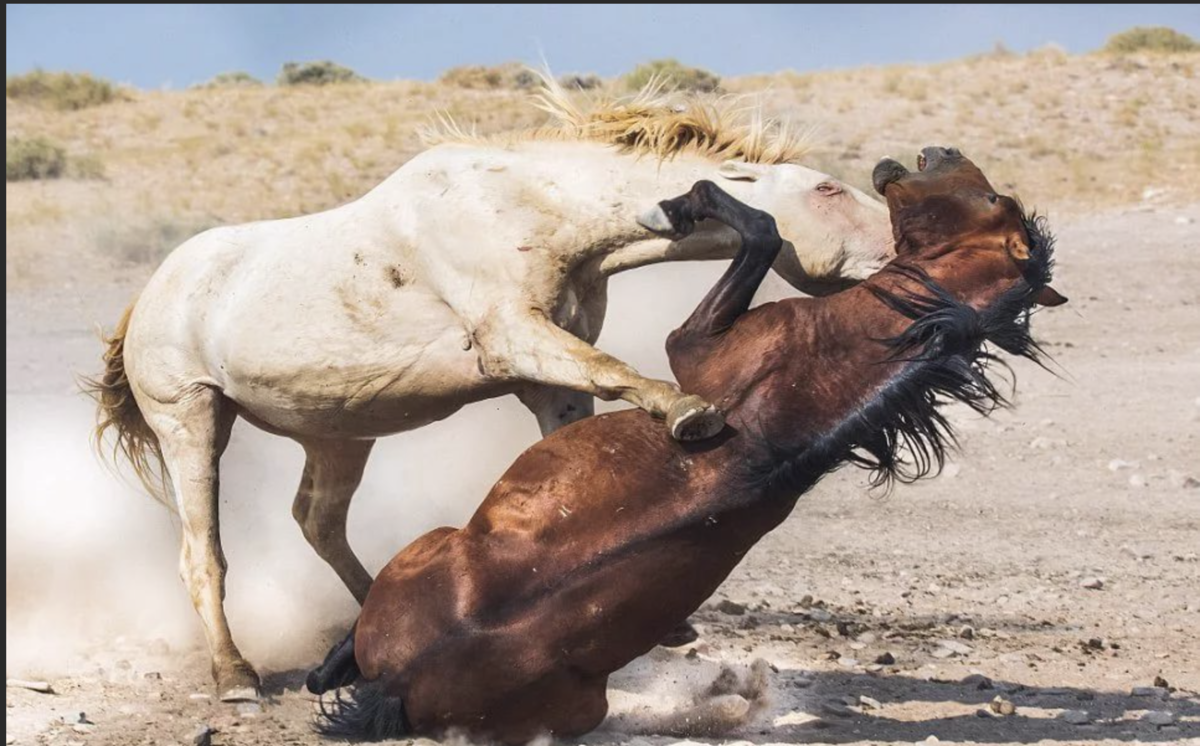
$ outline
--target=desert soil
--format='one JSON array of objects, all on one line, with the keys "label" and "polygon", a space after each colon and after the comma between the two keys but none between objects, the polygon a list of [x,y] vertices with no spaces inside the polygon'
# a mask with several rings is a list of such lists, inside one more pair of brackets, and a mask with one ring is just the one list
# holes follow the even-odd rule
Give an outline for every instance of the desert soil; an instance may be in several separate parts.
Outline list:
[{"label": "desert soil", "polygon": [[[1057,376],[1021,363],[1015,409],[985,420],[956,411],[964,448],[941,477],[882,496],[869,495],[861,471],[839,471],[802,499],[790,520],[761,543],[696,618],[703,636],[687,649],[657,652],[612,682],[619,708],[672,707],[664,688],[681,703],[724,662],[741,671],[759,657],[771,664],[766,705],[745,724],[713,742],[862,744],[927,742],[1004,744],[1177,743],[1200,740],[1200,345],[1200,205],[1116,209],[1059,221],[1059,288],[1071,302],[1035,318]],[[85,563],[58,537],[50,520],[36,537],[15,502],[61,499],[56,490],[59,451],[83,449],[87,412],[70,392],[70,371],[93,369],[98,350],[90,322],[112,321],[143,276],[98,286],[46,287],[7,295],[8,552],[7,563],[8,677],[48,680],[54,694],[7,687],[6,743],[70,745],[191,744],[199,728],[212,727],[212,744],[315,744],[312,698],[301,690],[304,670],[353,615],[325,569],[306,558],[301,572],[289,557],[299,542],[297,529],[250,561],[245,534],[230,538],[231,604],[287,581],[293,597],[328,592],[341,606],[323,618],[235,615],[235,630],[276,624],[250,652],[258,661],[286,646],[294,652],[286,664],[264,665],[266,698],[258,705],[215,702],[197,624],[186,609],[170,642],[132,627],[54,638],[55,623],[33,613],[49,604],[60,617],[109,618],[121,604],[146,604],[166,596],[176,611],[187,606],[173,572],[170,522],[122,518],[154,507],[113,499],[112,541],[164,583],[105,602],[65,579]],[[660,341],[704,289],[713,268],[650,268],[621,279],[613,291],[611,329],[600,343],[653,373],[663,368],[661,348],[638,318],[663,282],[684,282],[691,286],[653,321]],[[440,425],[402,438],[393,458],[372,463],[375,480],[361,499],[397,525],[421,499],[404,480],[426,469],[426,460],[411,458],[425,440],[444,436]],[[494,427],[511,424],[516,442],[491,449],[469,489],[482,490],[533,437],[527,418],[507,404],[488,405],[453,417],[468,449],[494,446]],[[371,525],[353,524],[352,540],[373,543],[376,566],[407,539],[439,522],[459,521],[471,510],[469,495],[454,508],[406,522],[401,537],[375,538]],[[37,424],[61,406],[70,412],[60,437],[40,440],[42,472],[27,480],[13,472],[40,455],[20,450],[21,440],[42,438]],[[677,737],[632,734],[618,724],[581,740],[591,744],[673,744]],[[230,520],[260,481],[236,477],[224,480]],[[89,470],[78,489],[94,512],[109,478]],[[272,525],[288,526],[286,484],[269,504]],[[101,569],[114,562],[106,549],[85,561]],[[1011,715],[991,712],[996,698],[1012,704]],[[50,658],[32,652],[40,630]],[[289,452],[288,484],[299,467]]]}]

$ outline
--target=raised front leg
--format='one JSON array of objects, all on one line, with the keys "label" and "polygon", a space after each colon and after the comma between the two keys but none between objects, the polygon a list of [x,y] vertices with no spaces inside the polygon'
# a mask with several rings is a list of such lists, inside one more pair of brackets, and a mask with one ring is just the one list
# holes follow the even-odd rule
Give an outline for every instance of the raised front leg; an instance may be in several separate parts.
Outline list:
[{"label": "raised front leg", "polygon": [[605,400],[623,399],[659,417],[665,417],[672,436],[679,440],[694,440],[712,437],[724,427],[723,417],[712,405],[700,398],[682,393],[673,383],[643,377],[629,365],[598,350],[572,334],[558,327],[542,314],[529,311],[493,314],[484,327],[476,329],[483,369],[488,376],[499,379],[522,380],[587,393]]},{"label": "raised front leg", "polygon": [[741,238],[741,246],[730,267],[683,325],[672,334],[668,345],[685,344],[694,339],[709,338],[727,331],[740,316],[747,311],[754,296],[781,249],[782,241],[771,215],[740,202],[709,181],[700,181],[684,196],[664,201],[640,218],[639,222],[648,229],[669,236],[686,236],[693,232],[698,222],[709,219],[724,223],[736,231]]}]

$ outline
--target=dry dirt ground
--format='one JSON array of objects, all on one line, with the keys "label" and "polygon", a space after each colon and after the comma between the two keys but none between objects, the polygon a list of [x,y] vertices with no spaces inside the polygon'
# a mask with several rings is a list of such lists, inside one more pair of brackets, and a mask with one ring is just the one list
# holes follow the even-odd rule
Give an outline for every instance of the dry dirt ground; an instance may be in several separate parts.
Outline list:
[{"label": "dry dirt ground", "polygon": [[[883,498],[868,496],[861,472],[838,472],[801,500],[792,518],[760,545],[697,616],[703,638],[689,649],[656,652],[613,680],[614,708],[627,716],[585,743],[675,743],[678,737],[633,735],[629,717],[644,708],[666,711],[683,706],[726,662],[741,672],[758,657],[771,664],[766,699],[746,724],[716,740],[758,743],[1176,743],[1200,739],[1200,491],[1197,487],[1200,421],[1200,205],[1114,211],[1060,224],[1059,287],[1072,302],[1036,318],[1059,378],[1022,364],[1016,409],[987,421],[957,413],[965,448],[942,477]],[[215,727],[214,744],[319,743],[309,728],[313,700],[301,689],[304,669],[354,613],[327,570],[309,556],[287,514],[288,487],[298,471],[297,455],[243,427],[227,458],[235,475],[224,480],[234,632],[253,632],[250,655],[264,664],[266,699],[260,706],[214,702],[201,641],[173,573],[172,528],[159,509],[117,489],[83,454],[87,408],[69,394],[71,370],[87,370],[99,351],[86,322],[114,318],[135,282],[98,291],[50,290],[7,296],[7,675],[49,680],[54,695],[8,687],[6,730],[9,744],[190,744],[198,727]],[[351,536],[376,566],[412,536],[439,522],[458,522],[534,431],[527,415],[499,401],[390,442],[371,467]],[[659,342],[712,280],[715,264],[649,269],[620,278],[613,292],[611,324],[600,344],[655,373],[664,368]],[[990,713],[997,696],[1016,708],[1012,715]],[[447,495],[448,504],[431,510],[429,494]],[[480,464],[454,470],[464,451]],[[665,296],[649,322],[648,298]],[[1082,725],[1063,719],[1065,711],[1081,711]],[[148,626],[138,610],[168,621]],[[496,446],[495,432],[514,433]]]},{"label": "dry dirt ground", "polygon": [[[1200,740],[1200,244],[1200,93],[1196,55],[1146,58],[1069,57],[1049,51],[1023,57],[993,55],[922,68],[876,68],[728,81],[732,92],[770,90],[768,109],[820,125],[827,147],[812,164],[860,184],[880,154],[902,155],[930,142],[960,145],[1002,184],[1049,211],[1060,236],[1058,286],[1072,302],[1038,316],[1036,326],[1060,376],[1020,364],[1016,409],[986,420],[956,412],[964,448],[942,477],[880,497],[869,495],[861,472],[837,472],[801,500],[793,516],[757,548],[696,617],[703,637],[687,650],[655,652],[612,679],[613,723],[582,741],[592,744],[670,744],[680,736],[653,735],[728,665],[744,675],[758,658],[769,663],[766,692],[746,723],[710,742],[851,744],[932,742],[997,744],[1172,743]],[[321,742],[310,730],[313,700],[300,689],[304,671],[353,620],[353,603],[304,542],[288,513],[302,460],[297,446],[239,426],[223,463],[222,531],[231,568],[228,607],[236,638],[265,675],[265,701],[239,706],[214,702],[198,623],[176,576],[176,528],[167,512],[101,469],[87,450],[90,409],[74,391],[72,375],[95,370],[100,350],[91,327],[113,322],[169,245],[201,226],[321,209],[364,192],[420,148],[414,129],[437,107],[489,130],[535,124],[538,114],[512,92],[449,91],[430,84],[399,81],[362,87],[134,93],[128,101],[66,114],[7,101],[8,136],[46,135],[104,164],[104,180],[6,184],[6,674],[51,683],[54,694],[7,688],[7,743],[64,746],[187,744],[207,725],[215,745]],[[351,540],[371,568],[432,526],[461,523],[512,459],[537,436],[532,418],[510,399],[478,404],[439,424],[380,443],[351,513]],[[722,270],[714,264],[642,269],[614,281],[603,346],[651,375],[667,375],[662,342]]]}]

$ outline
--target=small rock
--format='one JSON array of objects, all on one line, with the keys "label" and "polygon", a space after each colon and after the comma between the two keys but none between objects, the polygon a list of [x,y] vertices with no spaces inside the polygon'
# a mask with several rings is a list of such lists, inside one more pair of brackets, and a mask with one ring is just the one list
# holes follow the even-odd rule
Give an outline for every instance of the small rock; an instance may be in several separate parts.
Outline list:
[{"label": "small rock", "polygon": [[1156,675],[1153,682],[1153,687],[1158,687],[1164,689],[1169,689],[1170,686],[1167,680],[1160,675]]},{"label": "small rock", "polygon": [[875,659],[875,663],[881,665],[894,665],[896,661],[895,657],[889,652],[884,652]]},{"label": "small rock", "polygon": [[192,739],[193,746],[212,746],[212,738],[218,731],[207,724],[201,724],[193,734]]},{"label": "small rock", "polygon": [[1085,647],[1091,650],[1103,650],[1105,646],[1103,640],[1100,638],[1090,638],[1085,642]]},{"label": "small rock", "polygon": [[940,640],[939,645],[943,648],[949,650],[954,654],[963,656],[970,655],[973,651],[972,647],[956,640]]},{"label": "small rock", "polygon": [[6,688],[18,688],[45,694],[53,694],[55,693],[50,683],[43,681],[18,679],[10,678],[6,680]]},{"label": "small rock", "polygon": [[1143,488],[1149,485],[1144,475],[1139,474],[1134,474],[1129,477],[1128,483],[1131,487],[1138,488]]},{"label": "small rock", "polygon": [[805,609],[812,607],[814,603],[814,599],[812,595],[805,594],[800,600],[798,604],[800,608]]},{"label": "small rock", "polygon": [[989,705],[992,712],[1004,716],[1010,716],[1015,714],[1016,708],[1012,702],[997,695]]},{"label": "small rock", "polygon": [[980,708],[976,710],[975,715],[978,718],[984,718],[982,719],[993,718],[997,716],[989,710]]},{"label": "small rock", "polygon": [[968,640],[973,640],[975,637],[975,629],[970,625],[963,625],[958,631],[958,636],[963,639]]},{"label": "small rock", "polygon": [[162,679],[161,672],[151,671],[150,672],[146,672],[143,676],[144,679],[154,681],[158,681]]},{"label": "small rock", "polygon": [[239,715],[247,717],[255,717],[263,712],[262,706],[257,702],[241,702],[236,707],[236,711]]},{"label": "small rock", "polygon": [[1080,581],[1080,586],[1085,589],[1092,590],[1099,590],[1103,588],[1105,584],[1103,579],[1098,577],[1088,577]]},{"label": "small rock", "polygon": [[1121,459],[1113,459],[1108,464],[1108,469],[1114,472],[1122,470],[1138,468],[1139,464],[1137,461],[1128,461]]},{"label": "small rock", "polygon": [[821,705],[822,712],[839,717],[851,717],[855,713],[839,701],[828,701]]},{"label": "small rock", "polygon": [[840,657],[838,660],[839,665],[840,665],[844,668],[856,668],[859,664],[859,660],[849,657]]},{"label": "small rock", "polygon": [[1087,711],[1081,710],[1064,710],[1057,715],[1058,719],[1073,725],[1084,725],[1091,722],[1091,715]]},{"label": "small rock", "polygon": [[716,605],[716,610],[721,613],[734,616],[739,616],[744,615],[746,611],[746,607],[742,604],[726,599],[724,599]]},{"label": "small rock", "polygon": [[1048,450],[1064,448],[1067,444],[1066,440],[1050,438],[1043,436],[1038,436],[1028,443],[1030,448],[1036,450]]},{"label": "small rock", "polygon": [[970,674],[962,680],[963,685],[972,686],[981,691],[995,689],[994,684],[990,678],[981,674]]},{"label": "small rock", "polygon": [[1167,689],[1155,686],[1139,686],[1131,688],[1131,696],[1138,697],[1144,697],[1162,699],[1167,699],[1169,693]]},{"label": "small rock", "polygon": [[1175,723],[1175,719],[1172,713],[1165,711],[1149,711],[1143,715],[1142,720],[1159,727],[1169,726]]},{"label": "small rock", "polygon": [[832,622],[833,616],[828,610],[820,608],[812,608],[808,613],[809,618],[813,621],[824,623]]},{"label": "small rock", "polygon": [[813,680],[806,677],[797,677],[791,680],[791,686],[798,688],[807,688],[812,686]]},{"label": "small rock", "polygon": [[882,710],[882,704],[876,699],[863,695],[858,698],[860,706],[867,710]]}]

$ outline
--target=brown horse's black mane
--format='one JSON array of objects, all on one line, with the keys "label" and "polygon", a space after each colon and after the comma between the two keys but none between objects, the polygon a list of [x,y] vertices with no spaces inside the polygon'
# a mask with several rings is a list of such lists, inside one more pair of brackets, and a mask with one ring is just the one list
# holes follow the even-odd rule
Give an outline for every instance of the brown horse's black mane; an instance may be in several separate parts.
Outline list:
[{"label": "brown horse's black mane", "polygon": [[956,400],[985,415],[1009,402],[988,375],[990,367],[1003,367],[1015,385],[1009,366],[991,350],[991,346],[1042,365],[1045,354],[1030,334],[1029,319],[1036,294],[1049,283],[1052,274],[1054,239],[1043,218],[1031,214],[1023,219],[1030,241],[1030,256],[1022,268],[1022,278],[987,309],[977,310],[953,297],[917,265],[895,262],[883,271],[899,273],[921,290],[892,291],[869,285],[870,291],[890,309],[913,321],[899,336],[878,340],[889,349],[888,362],[904,361],[909,364],[865,404],[829,432],[822,435],[796,455],[774,453],[770,463],[756,469],[760,483],[794,497],[810,487],[825,474],[846,462],[872,471],[871,485],[889,488],[896,482],[909,483],[941,471],[948,451],[957,445],[955,430],[941,411],[945,405]]}]

